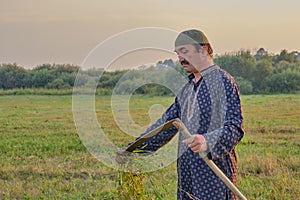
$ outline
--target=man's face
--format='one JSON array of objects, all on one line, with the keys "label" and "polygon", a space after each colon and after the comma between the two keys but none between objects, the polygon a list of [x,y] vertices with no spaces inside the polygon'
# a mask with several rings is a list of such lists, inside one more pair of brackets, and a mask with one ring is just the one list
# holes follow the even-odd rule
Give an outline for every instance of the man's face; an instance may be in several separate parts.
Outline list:
[{"label": "man's face", "polygon": [[191,73],[195,73],[199,72],[198,70],[201,63],[201,59],[200,52],[197,51],[196,47],[192,44],[189,44],[185,45],[177,46],[175,49],[176,54],[177,52],[179,62],[180,62],[186,72]]}]

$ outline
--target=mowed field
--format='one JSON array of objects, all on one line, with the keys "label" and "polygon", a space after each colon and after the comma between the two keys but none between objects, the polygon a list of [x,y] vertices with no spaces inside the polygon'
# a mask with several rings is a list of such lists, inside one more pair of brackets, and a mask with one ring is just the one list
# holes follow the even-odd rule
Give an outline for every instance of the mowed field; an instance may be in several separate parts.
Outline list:
[{"label": "mowed field", "polygon": [[[86,150],[77,133],[72,114],[72,95],[66,95],[6,95],[0,97],[0,199],[175,199],[177,188],[176,162],[160,170],[143,174],[126,174],[108,167],[96,159]],[[238,187],[248,199],[259,199],[300,200],[300,95],[267,95],[265,96],[242,96],[242,104],[245,121],[245,138],[237,145],[238,159]],[[133,138],[129,137],[120,130],[114,120],[111,110],[111,100],[109,96],[97,96],[95,108],[99,123],[110,139],[119,147],[125,147]],[[151,97],[133,96],[130,101],[130,113],[135,122],[142,126],[150,124],[149,110],[154,105],[159,104],[167,108],[173,101],[173,97]],[[153,116],[162,113],[163,109],[151,109],[156,111]]]}]

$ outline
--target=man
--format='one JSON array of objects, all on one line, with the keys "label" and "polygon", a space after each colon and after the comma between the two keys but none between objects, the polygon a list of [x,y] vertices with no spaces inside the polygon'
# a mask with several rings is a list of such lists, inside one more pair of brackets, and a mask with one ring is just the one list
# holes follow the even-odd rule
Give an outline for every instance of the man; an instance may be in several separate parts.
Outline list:
[{"label": "man", "polygon": [[[184,86],[176,97],[174,102],[157,122],[147,129],[145,134],[166,122],[175,118],[180,118],[193,136],[187,140],[181,135],[179,136],[178,157],[177,163],[178,179],[178,189],[177,198],[181,200],[190,199],[212,200],[214,199],[219,200],[236,199],[235,195],[231,192],[221,180],[217,177],[199,156],[198,152],[205,152],[234,184],[236,183],[236,158],[235,147],[242,138],[244,134],[243,127],[243,121],[238,88],[236,83],[232,77],[226,72],[213,63],[213,51],[207,38],[201,31],[193,29],[180,33],[176,39],[175,44],[175,51],[181,64],[186,72],[190,73],[189,78],[189,82]],[[177,132],[176,128],[172,127],[167,130],[162,132],[140,145],[137,149],[149,151],[155,151],[171,140]]]}]

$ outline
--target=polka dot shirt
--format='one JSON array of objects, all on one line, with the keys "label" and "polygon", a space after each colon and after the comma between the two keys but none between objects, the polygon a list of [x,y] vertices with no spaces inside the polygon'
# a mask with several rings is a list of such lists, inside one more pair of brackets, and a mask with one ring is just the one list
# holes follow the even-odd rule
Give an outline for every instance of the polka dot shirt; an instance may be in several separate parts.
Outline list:
[{"label": "polka dot shirt", "polygon": [[[189,130],[191,134],[202,134],[206,139],[208,146],[207,154],[232,182],[236,185],[236,176],[237,160],[235,151],[235,147],[242,138],[244,134],[243,127],[243,120],[238,87],[233,78],[225,71],[214,65],[200,72],[202,79],[195,84],[193,74],[189,75],[189,82],[184,86],[176,97],[174,103],[168,108],[160,119],[148,129],[144,134],[152,130],[170,120],[176,118],[180,118]],[[177,199],[182,200],[192,199],[209,200],[225,200],[236,199],[236,197],[214,173],[200,157],[197,153],[192,152],[186,145],[182,143],[184,136],[180,134],[179,138],[177,168],[178,174],[178,186]],[[171,140],[178,131],[174,126],[160,133],[144,143],[137,148],[149,151],[155,151]]]}]

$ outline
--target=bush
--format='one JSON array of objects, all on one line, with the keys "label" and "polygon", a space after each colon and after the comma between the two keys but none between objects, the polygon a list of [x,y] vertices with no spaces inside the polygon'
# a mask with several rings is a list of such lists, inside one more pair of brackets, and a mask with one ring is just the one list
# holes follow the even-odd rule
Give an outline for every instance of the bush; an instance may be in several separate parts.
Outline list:
[{"label": "bush", "polygon": [[68,88],[71,86],[67,84],[60,78],[58,78],[52,81],[52,82],[47,84],[46,87],[46,88],[51,89],[63,89]]},{"label": "bush", "polygon": [[252,94],[253,92],[253,87],[251,82],[242,78],[243,77],[236,77],[235,79],[238,85],[239,85],[241,95],[242,94]]},{"label": "bush", "polygon": [[300,90],[300,72],[296,72],[289,70],[288,70],[281,73],[275,74],[270,77],[267,82],[270,89],[270,92],[275,93],[286,93],[299,92]]}]

